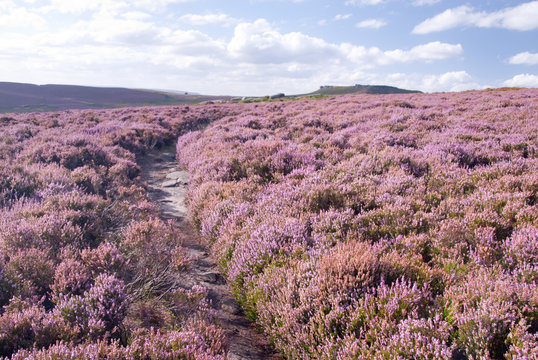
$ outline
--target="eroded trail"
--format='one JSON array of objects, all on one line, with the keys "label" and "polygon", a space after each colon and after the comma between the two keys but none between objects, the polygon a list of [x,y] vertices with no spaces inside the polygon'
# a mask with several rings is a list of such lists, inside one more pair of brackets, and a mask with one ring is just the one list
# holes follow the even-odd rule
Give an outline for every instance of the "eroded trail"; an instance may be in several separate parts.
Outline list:
[{"label": "eroded trail", "polygon": [[177,225],[185,236],[185,241],[184,245],[188,252],[191,265],[189,271],[185,276],[184,286],[191,287],[196,284],[202,285],[208,289],[212,305],[218,312],[217,321],[225,331],[229,346],[228,359],[283,359],[280,355],[274,352],[265,337],[246,319],[218,271],[218,265],[212,257],[188,219],[188,212],[185,202],[185,194],[187,190],[188,174],[178,169],[175,159],[175,148],[169,148],[164,151],[153,151],[140,160],[139,164],[142,168],[142,180],[148,183],[148,191],[151,199],[159,205],[163,218],[176,220]]}]

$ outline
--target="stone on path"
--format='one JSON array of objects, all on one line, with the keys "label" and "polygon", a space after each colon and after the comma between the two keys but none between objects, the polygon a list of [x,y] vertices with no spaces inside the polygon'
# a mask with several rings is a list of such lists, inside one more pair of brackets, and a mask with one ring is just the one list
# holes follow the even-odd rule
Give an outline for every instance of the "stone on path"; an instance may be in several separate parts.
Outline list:
[{"label": "stone on path", "polygon": [[234,315],[238,315],[241,314],[241,310],[239,306],[235,301],[226,300],[222,303],[221,308],[221,310]]},{"label": "stone on path", "polygon": [[162,183],[163,188],[164,187],[175,187],[177,184],[177,180],[169,180]]},{"label": "stone on path", "polygon": [[167,174],[165,178],[170,179],[178,181],[178,182],[186,185],[188,182],[188,173],[185,171],[174,171],[172,172]]},{"label": "stone on path", "polygon": [[214,284],[224,284],[225,282],[225,280],[220,274],[216,273],[210,273],[212,272],[204,274],[202,276],[203,281]]}]

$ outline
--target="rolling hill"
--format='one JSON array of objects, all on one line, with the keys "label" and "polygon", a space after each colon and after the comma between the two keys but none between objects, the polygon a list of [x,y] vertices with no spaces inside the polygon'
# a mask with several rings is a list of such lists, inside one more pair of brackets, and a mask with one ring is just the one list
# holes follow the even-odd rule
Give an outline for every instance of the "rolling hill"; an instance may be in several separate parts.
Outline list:
[{"label": "rolling hill", "polygon": [[[239,99],[229,96],[215,96],[203,95],[187,92],[122,88],[118,87],[97,87],[70,85],[59,85],[53,84],[41,85],[7,82],[0,82],[0,113],[17,112],[54,111],[72,109],[113,108],[131,106],[193,104],[207,102],[235,100]],[[402,89],[390,86],[378,85],[357,85],[351,86],[321,86],[318,90],[304,94],[291,96],[295,97],[333,95],[356,94],[391,94],[420,93],[420,91]],[[261,100],[265,98],[253,98]]]},{"label": "rolling hill", "polygon": [[351,86],[334,86],[330,85],[322,86],[317,90],[313,92],[304,95],[314,96],[319,95],[332,95],[355,94],[394,94],[417,93],[421,93],[420,91],[403,89],[395,87],[383,85],[363,85],[358,84]]},{"label": "rolling hill", "polygon": [[42,111],[51,111],[71,109],[108,108],[141,105],[170,105],[230,99],[229,97],[209,96],[189,94],[180,94],[169,92],[150,90],[122,88],[113,88],[65,85],[40,85],[6,82],[0,82],[0,112],[19,112]]}]

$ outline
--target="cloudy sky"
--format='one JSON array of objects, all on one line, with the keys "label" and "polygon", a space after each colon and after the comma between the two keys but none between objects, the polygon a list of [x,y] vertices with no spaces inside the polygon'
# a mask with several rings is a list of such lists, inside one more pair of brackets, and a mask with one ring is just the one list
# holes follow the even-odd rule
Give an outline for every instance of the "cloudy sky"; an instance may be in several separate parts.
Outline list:
[{"label": "cloudy sky", "polygon": [[476,0],[230,0],[0,0],[0,81],[89,85],[182,90],[209,94],[264,95],[282,92],[289,94],[313,91],[322,85],[384,84],[426,91],[455,91],[488,87],[513,86],[538,87],[538,1]]}]

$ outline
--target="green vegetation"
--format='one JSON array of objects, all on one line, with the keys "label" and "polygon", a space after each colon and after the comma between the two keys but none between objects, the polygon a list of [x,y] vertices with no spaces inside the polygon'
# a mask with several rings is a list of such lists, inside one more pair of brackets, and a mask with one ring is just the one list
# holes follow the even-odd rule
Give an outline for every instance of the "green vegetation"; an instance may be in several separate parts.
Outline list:
[{"label": "green vegetation", "polygon": [[402,89],[390,86],[378,85],[361,85],[357,84],[352,86],[321,86],[318,90],[304,95],[334,95],[355,94],[359,93],[368,94],[393,94],[416,93],[420,93],[420,91]]}]

